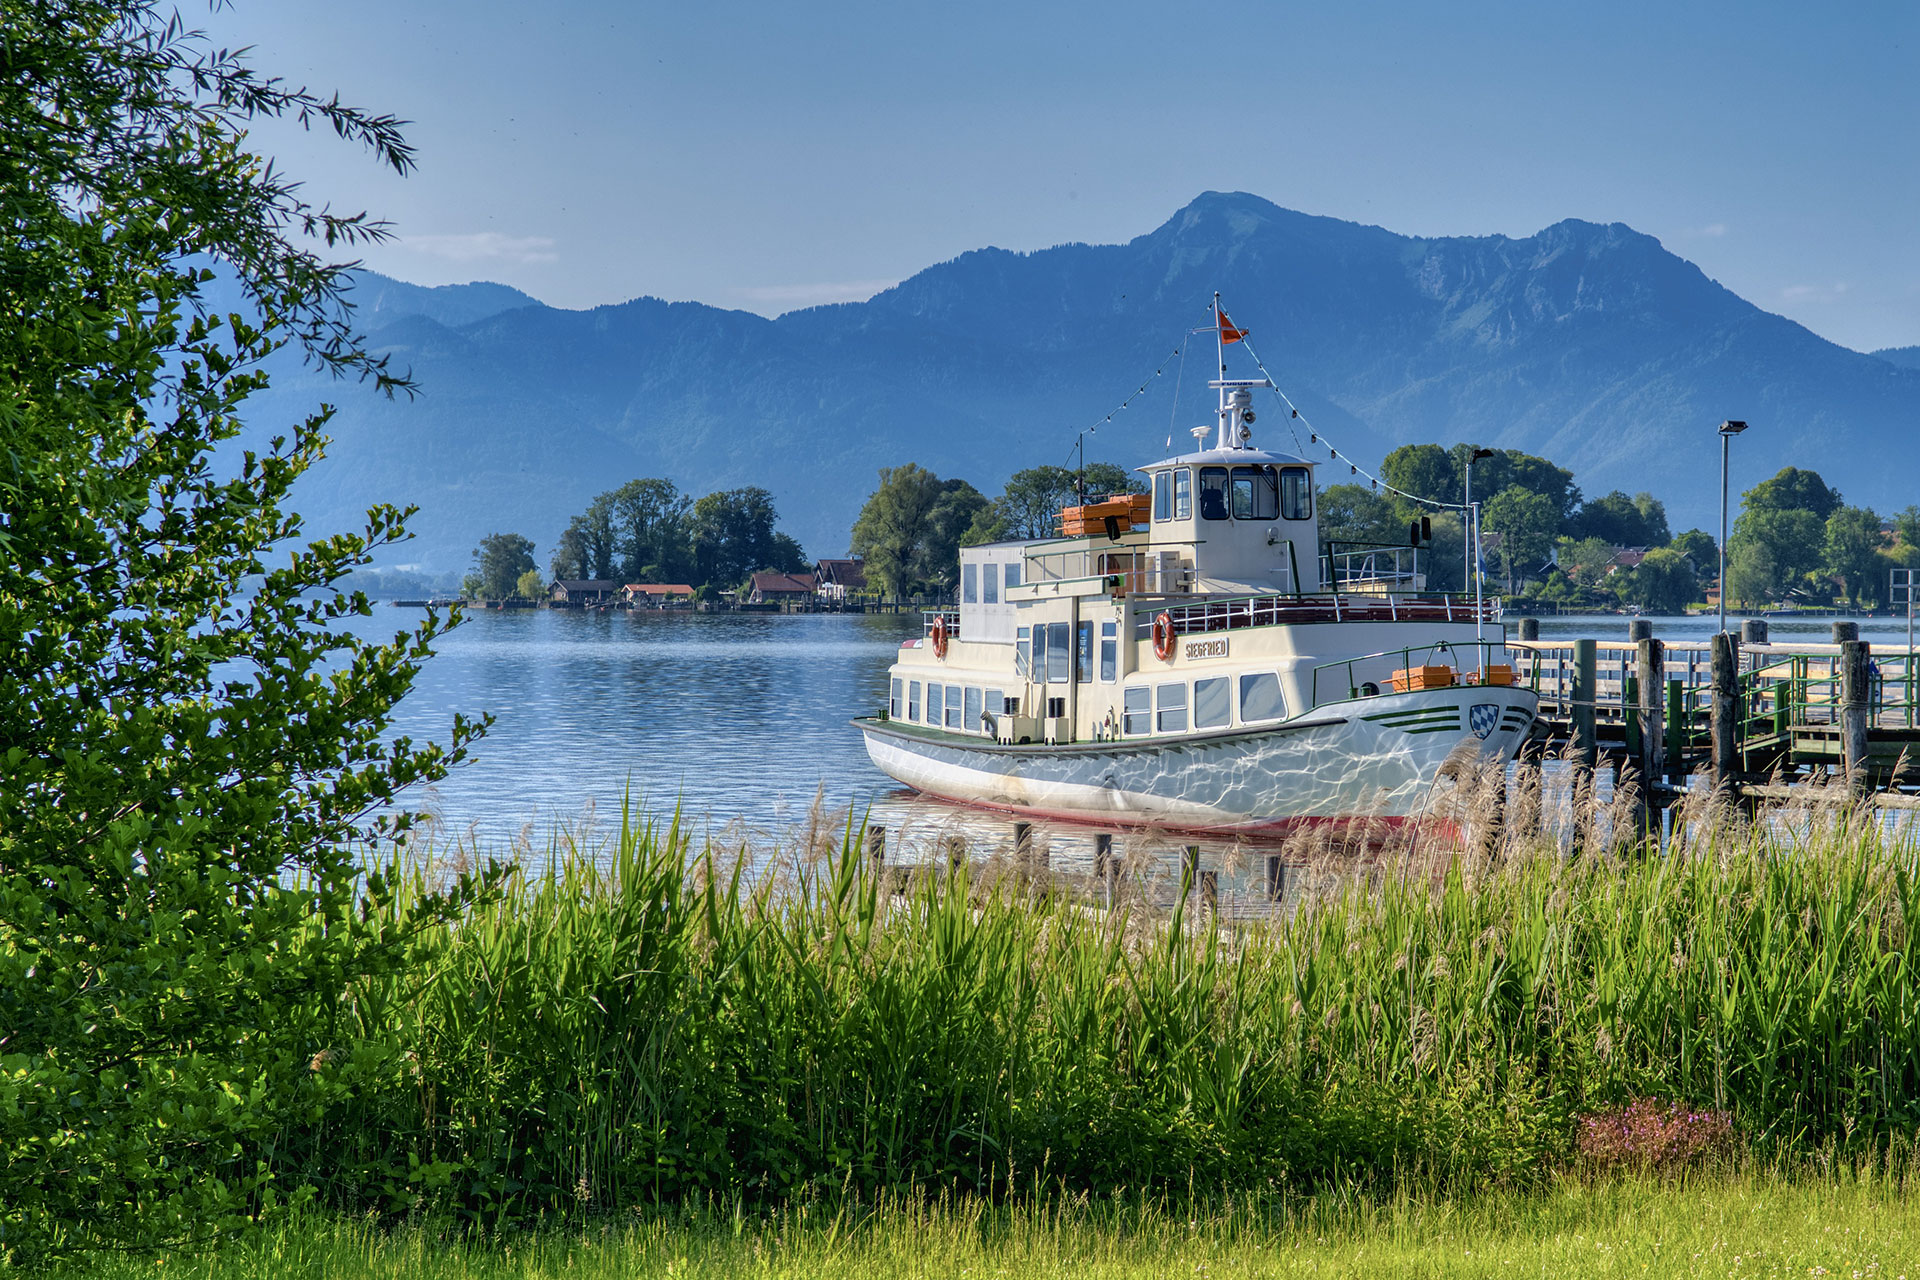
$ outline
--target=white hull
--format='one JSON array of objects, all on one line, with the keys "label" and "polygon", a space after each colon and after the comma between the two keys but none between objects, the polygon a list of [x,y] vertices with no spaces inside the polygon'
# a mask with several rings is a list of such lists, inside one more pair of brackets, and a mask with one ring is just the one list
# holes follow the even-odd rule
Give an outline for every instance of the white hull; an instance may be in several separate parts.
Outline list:
[{"label": "white hull", "polygon": [[1477,758],[1512,758],[1536,714],[1537,697],[1525,688],[1468,685],[1330,703],[1270,727],[1157,739],[1014,746],[901,722],[860,720],[869,754],[877,768],[916,790],[955,801],[1050,817],[1224,831],[1282,830],[1300,824],[1357,820],[1402,822],[1423,817],[1440,768],[1464,742]]}]

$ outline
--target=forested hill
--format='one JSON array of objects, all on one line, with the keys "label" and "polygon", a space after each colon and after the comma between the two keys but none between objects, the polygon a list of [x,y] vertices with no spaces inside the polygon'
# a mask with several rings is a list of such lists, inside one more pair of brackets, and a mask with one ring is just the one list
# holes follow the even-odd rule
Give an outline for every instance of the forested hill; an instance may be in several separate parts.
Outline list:
[{"label": "forested hill", "polygon": [[[1013,469],[1070,459],[1078,430],[1099,423],[1087,455],[1137,465],[1211,415],[1212,339],[1203,336],[1178,360],[1216,288],[1272,372],[1319,431],[1365,462],[1404,442],[1468,440],[1540,454],[1572,469],[1585,493],[1653,488],[1680,527],[1711,524],[1718,491],[1718,422],[1743,417],[1754,427],[1737,442],[1735,484],[1742,488],[1788,464],[1816,469],[1855,503],[1890,508],[1916,501],[1911,471],[1886,462],[1910,454],[1920,414],[1920,371],[1839,347],[1730,293],[1654,240],[1625,226],[1563,221],[1532,236],[1424,239],[1284,209],[1252,195],[1206,193],[1151,233],[1119,246],[1068,245],[1026,254],[986,248],[930,268],[871,299],[774,318],[648,298],[576,312],[549,308],[498,284],[428,290],[365,274],[358,293],[374,343],[420,379],[422,396],[388,403],[305,370],[285,369],[251,413],[257,435],[320,398],[338,405],[331,460],[307,481],[301,503],[313,530],[337,528],[374,499],[419,503],[418,542],[397,559],[459,569],[482,534],[510,529],[535,539],[541,561],[569,517],[597,493],[634,476],[665,475],[690,492],[752,484],[773,490],[786,527],[816,556],[838,554],[878,468],[911,460],[993,492]],[[1259,444],[1293,450],[1297,428],[1270,400],[1256,430]],[[1146,381],[1149,389],[1108,424],[1106,414]],[[1325,483],[1349,478],[1343,465],[1321,471]]]}]

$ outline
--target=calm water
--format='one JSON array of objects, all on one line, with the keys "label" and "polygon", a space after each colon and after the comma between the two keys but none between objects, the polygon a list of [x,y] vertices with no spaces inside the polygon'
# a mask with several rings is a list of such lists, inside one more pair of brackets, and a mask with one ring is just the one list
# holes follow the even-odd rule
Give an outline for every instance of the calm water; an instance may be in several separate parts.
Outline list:
[{"label": "calm water", "polygon": [[[917,634],[918,616],[641,614],[532,610],[477,613],[445,639],[397,716],[396,732],[444,742],[454,713],[492,712],[497,721],[466,767],[412,803],[437,813],[448,831],[503,846],[531,826],[540,843],[552,823],[614,822],[629,785],[637,804],[659,811],[675,805],[717,826],[741,822],[753,831],[774,832],[802,821],[819,793],[831,808],[880,806],[873,821],[925,829],[954,819],[921,806],[901,808],[896,786],[871,766],[850,716],[870,713],[885,701],[886,671],[902,640]],[[1625,641],[1628,619],[1617,617],[1542,618],[1543,639],[1583,636]],[[1710,618],[1653,618],[1655,636],[1671,640],[1705,640],[1716,627]],[[1776,642],[1828,640],[1829,622],[1768,619]],[[1905,648],[1905,621],[1862,619],[1862,636],[1879,648]],[[385,636],[418,620],[419,611],[379,605],[362,634]]]}]

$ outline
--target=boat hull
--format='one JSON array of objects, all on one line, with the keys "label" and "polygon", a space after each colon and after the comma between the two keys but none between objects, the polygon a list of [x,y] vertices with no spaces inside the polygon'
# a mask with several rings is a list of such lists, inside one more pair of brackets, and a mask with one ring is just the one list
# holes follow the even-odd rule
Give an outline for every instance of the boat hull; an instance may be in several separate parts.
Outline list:
[{"label": "boat hull", "polygon": [[1156,739],[1050,745],[1013,745],[896,722],[857,720],[875,766],[912,789],[945,799],[1036,816],[1216,832],[1279,833],[1299,826],[1362,820],[1393,825],[1425,817],[1435,782],[1449,761],[1511,759],[1536,715],[1537,699],[1530,689],[1472,685],[1380,696],[1330,704],[1270,727]]}]

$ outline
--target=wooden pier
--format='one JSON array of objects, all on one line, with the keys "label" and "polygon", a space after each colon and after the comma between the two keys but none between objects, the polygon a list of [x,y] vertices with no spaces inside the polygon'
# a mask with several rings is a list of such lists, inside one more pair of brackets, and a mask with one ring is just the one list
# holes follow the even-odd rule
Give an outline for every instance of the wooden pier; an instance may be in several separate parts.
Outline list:
[{"label": "wooden pier", "polygon": [[1905,650],[1874,653],[1853,622],[1835,621],[1831,644],[1770,644],[1764,620],[1747,621],[1739,634],[1724,633],[1704,642],[1654,640],[1649,622],[1634,620],[1625,641],[1578,640],[1540,641],[1535,620],[1521,619],[1518,638],[1509,640],[1520,680],[1539,692],[1542,735],[1531,748],[1540,755],[1569,750],[1577,764],[1630,764],[1639,776],[1672,786],[1706,770],[1717,787],[1746,789],[1839,779],[1857,791],[1920,785],[1920,704],[1915,655]]}]

